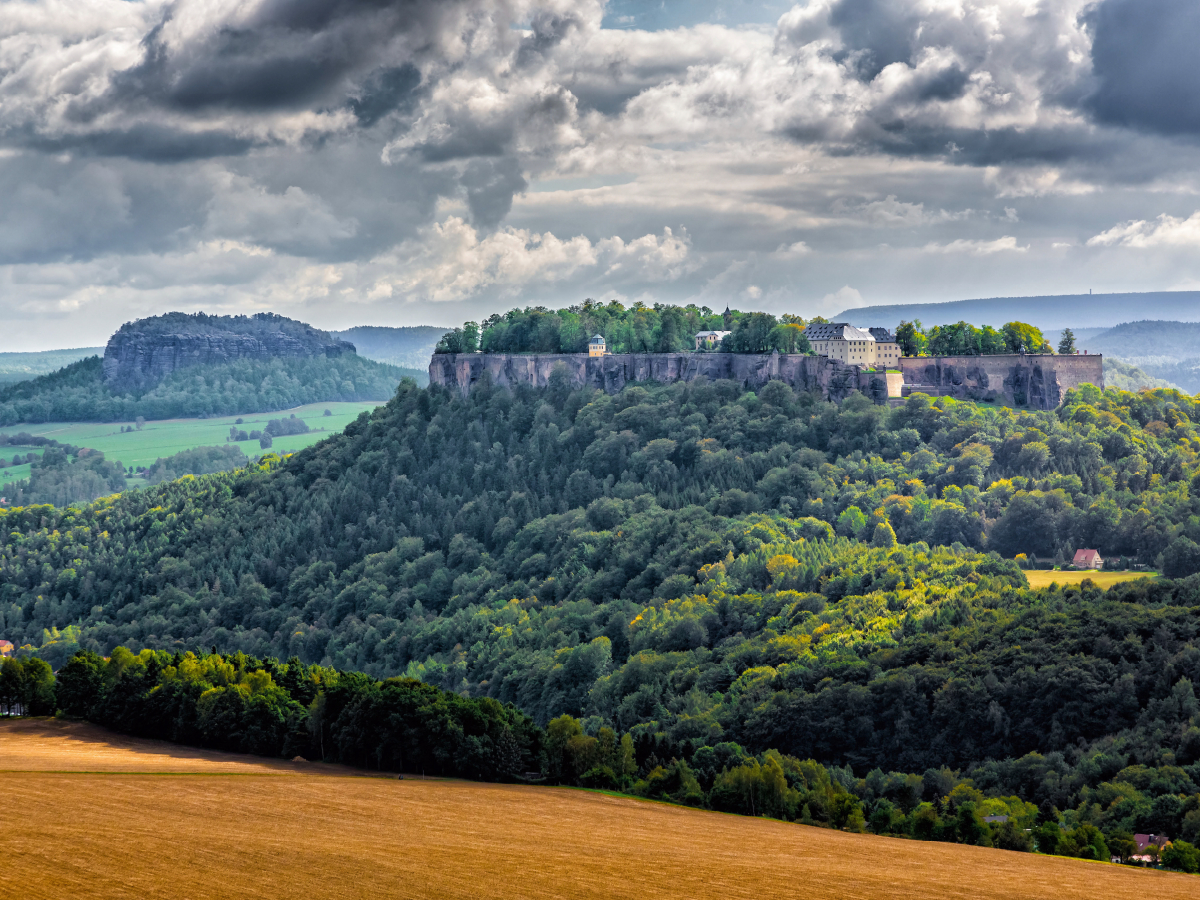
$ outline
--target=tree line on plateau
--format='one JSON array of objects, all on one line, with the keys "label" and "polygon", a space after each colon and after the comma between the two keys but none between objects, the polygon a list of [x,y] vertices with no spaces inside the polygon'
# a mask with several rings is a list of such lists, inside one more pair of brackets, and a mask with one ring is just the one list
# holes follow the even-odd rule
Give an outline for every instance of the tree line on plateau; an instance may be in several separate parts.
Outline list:
[{"label": "tree line on plateau", "polygon": [[[773,381],[755,393],[727,381],[632,386],[615,395],[573,389],[559,372],[545,389],[500,390],[483,383],[468,396],[405,382],[388,404],[312,448],[233,472],[174,481],[71,509],[37,506],[0,511],[0,634],[61,670],[79,649],[115,658],[118,645],[154,651],[157,680],[190,647],[337,671],[378,685],[403,676],[469,701],[517,708],[538,728],[548,778],[611,786],[723,808],[860,827],[841,791],[859,803],[863,827],[962,840],[1001,801],[1034,842],[1046,821],[1062,825],[1063,852],[1116,851],[1127,832],[1150,831],[1193,842],[1200,823],[1200,718],[1193,686],[1200,677],[1200,434],[1200,402],[1172,390],[1133,394],[1082,387],[1054,411],[1011,410],[918,395],[892,410],[853,396],[838,406]],[[1171,579],[1128,583],[1102,593],[1092,585],[1031,590],[1014,555],[1065,556],[1080,546],[1162,568]],[[1006,841],[991,824],[972,840]]]},{"label": "tree line on plateau", "polygon": [[807,323],[827,321],[820,317],[809,320],[786,314],[779,318],[763,312],[726,311],[717,314],[707,307],[635,304],[627,308],[615,300],[603,305],[589,299],[581,304],[558,310],[533,307],[492,315],[481,323],[469,322],[444,334],[434,353],[587,353],[590,338],[598,333],[605,338],[608,353],[678,352],[695,350],[695,335],[701,331],[727,331],[731,334],[709,349],[743,353],[811,353],[811,347],[803,332]]},{"label": "tree line on plateau", "polygon": [[[515,308],[503,314],[493,314],[481,323],[471,321],[444,334],[434,353],[586,353],[591,336],[601,334],[610,353],[678,352],[696,350],[695,335],[702,331],[729,331],[721,341],[700,348],[737,353],[813,353],[804,331],[807,324],[828,323],[824,317],[804,318],[786,313],[779,318],[767,313],[730,310],[718,314],[707,307],[636,304],[628,308],[615,300],[603,305],[592,300],[555,311],[541,307]],[[894,334],[904,356],[961,356],[1055,352],[1039,329],[1026,323],[1013,321],[998,329],[988,325],[979,327],[963,322],[926,329],[919,320],[901,322]],[[1075,353],[1074,333],[1066,328],[1058,347],[1059,354]]]}]

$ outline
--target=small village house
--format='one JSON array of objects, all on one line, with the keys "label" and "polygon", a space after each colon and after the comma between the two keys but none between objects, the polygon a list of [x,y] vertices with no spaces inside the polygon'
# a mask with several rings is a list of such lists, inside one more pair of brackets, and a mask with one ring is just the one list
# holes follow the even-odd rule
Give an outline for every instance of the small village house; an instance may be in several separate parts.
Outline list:
[{"label": "small village house", "polygon": [[0,640],[0,657],[9,657],[16,651],[13,643],[7,640]]},{"label": "small village house", "polygon": [[1098,570],[1103,567],[1103,561],[1096,549],[1078,549],[1075,554],[1072,563],[1077,568],[1095,569]]},{"label": "small village house", "polygon": [[1143,862],[1155,862],[1159,857],[1163,848],[1170,844],[1170,840],[1166,836],[1153,834],[1139,834],[1133,835],[1137,848],[1133,859]]},{"label": "small village house", "polygon": [[595,334],[590,338],[589,345],[589,357],[601,357],[605,356],[607,352],[606,347],[606,342],[603,336],[599,334]]}]

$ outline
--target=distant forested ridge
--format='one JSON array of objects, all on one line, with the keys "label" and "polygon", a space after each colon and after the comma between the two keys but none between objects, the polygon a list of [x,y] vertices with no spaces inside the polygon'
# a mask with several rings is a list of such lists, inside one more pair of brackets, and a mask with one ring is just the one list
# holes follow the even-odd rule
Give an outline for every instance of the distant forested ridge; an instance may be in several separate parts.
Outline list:
[{"label": "distant forested ridge", "polygon": [[615,300],[603,305],[589,299],[580,304],[555,311],[540,307],[514,310],[490,316],[481,325],[472,321],[445,334],[435,350],[440,353],[486,352],[491,353],[586,353],[592,335],[602,335],[609,353],[675,352],[695,349],[695,335],[703,330],[732,332],[718,346],[706,348],[745,353],[780,352],[810,352],[809,343],[802,333],[806,320],[786,314],[780,319],[765,313],[726,310],[723,314],[692,304],[683,307],[661,304],[648,307],[639,302],[628,308]]},{"label": "distant forested ridge", "polygon": [[341,331],[330,332],[334,337],[354,343],[359,356],[396,366],[425,371],[428,365],[429,358],[438,342],[447,331],[445,327],[425,326],[399,327],[369,326],[359,326]]},{"label": "distant forested ridge", "polygon": [[1138,367],[1111,356],[1105,356],[1103,363],[1105,386],[1121,390],[1134,392],[1149,388],[1163,388],[1177,390],[1183,390],[1181,386],[1166,380],[1152,376],[1142,369]]},{"label": "distant forested ridge", "polygon": [[387,400],[402,378],[415,374],[349,354],[334,358],[325,357],[237,361],[220,365],[177,370],[146,391],[114,392],[104,385],[102,359],[91,357],[44,376],[0,388],[0,426],[57,421],[133,422],[139,416],[148,420],[268,412],[317,402]]},{"label": "distant forested ridge", "polygon": [[33,352],[0,352],[0,384],[29,380],[38,376],[48,374],[87,357],[99,355],[104,352],[104,347],[90,347],[86,348],[67,349]]}]

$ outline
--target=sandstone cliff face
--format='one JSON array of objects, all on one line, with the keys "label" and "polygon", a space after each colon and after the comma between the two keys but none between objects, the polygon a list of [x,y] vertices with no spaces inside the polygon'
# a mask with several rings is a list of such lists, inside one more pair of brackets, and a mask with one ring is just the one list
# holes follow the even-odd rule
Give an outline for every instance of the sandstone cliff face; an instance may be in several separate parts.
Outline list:
[{"label": "sandstone cliff face", "polygon": [[175,370],[196,365],[214,365],[246,359],[333,357],[356,352],[352,343],[332,339],[313,328],[307,336],[268,331],[255,334],[240,334],[236,332],[182,333],[164,333],[122,329],[109,340],[103,361],[105,383],[113,390],[145,390]]},{"label": "sandstone cliff face", "polygon": [[796,354],[661,353],[625,354],[591,357],[581,354],[546,354],[530,355],[478,354],[434,354],[429,367],[430,383],[455,388],[465,395],[485,376],[496,386],[511,387],[521,384],[537,387],[546,386],[552,373],[561,365],[573,387],[591,386],[613,394],[629,383],[643,381],[663,382],[729,379],[756,390],[772,379],[784,381],[796,390],[818,392],[828,399],[841,400],[857,389],[882,405],[888,398],[888,384],[884,376],[872,374],[829,358]]},{"label": "sandstone cliff face", "polygon": [[919,392],[965,399],[990,401],[1003,397],[1010,404],[1040,409],[1053,409],[1061,403],[1066,391],[1088,383],[1104,388],[1103,359],[1100,355],[1072,356],[1038,355],[998,355],[994,356],[959,357],[901,358],[900,366],[904,379],[904,394]]}]

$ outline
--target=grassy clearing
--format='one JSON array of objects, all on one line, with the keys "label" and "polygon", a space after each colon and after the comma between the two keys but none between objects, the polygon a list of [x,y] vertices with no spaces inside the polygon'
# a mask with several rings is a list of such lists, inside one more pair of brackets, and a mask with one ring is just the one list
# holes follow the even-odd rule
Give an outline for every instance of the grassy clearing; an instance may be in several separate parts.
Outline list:
[{"label": "grassy clearing", "polygon": [[[3,433],[14,434],[24,432],[102,451],[108,459],[119,460],[125,467],[150,466],[157,459],[200,446],[218,446],[224,444],[230,428],[239,416],[228,416],[203,419],[177,419],[146,422],[141,430],[122,434],[120,428],[134,423],[94,423],[72,422],[13,426],[3,429]],[[262,413],[242,416],[244,423],[238,427],[243,430],[262,429],[270,419],[285,418],[293,413],[306,421],[310,428],[326,430],[275,438],[271,452],[288,453],[297,451],[342,430],[362,412],[382,405],[376,402],[327,402],[312,404],[280,412]],[[238,444],[248,456],[257,456],[263,452],[255,440]],[[0,483],[28,476],[28,466],[1,470],[14,475],[4,478]],[[334,414],[329,417],[322,416],[326,408]],[[28,451],[11,448],[13,453]]]},{"label": "grassy clearing", "polygon": [[25,898],[97,897],[284,898],[757,898],[1044,898],[1195,898],[1199,882],[1195,877],[994,850],[848,834],[767,820],[718,814],[590,792],[531,787],[365,777],[351,769],[217,754],[119,737],[89,726],[43,721],[0,722],[0,794],[14,814],[0,824],[0,858],[4,858],[4,882]]},{"label": "grassy clearing", "polygon": [[1139,571],[1031,570],[1025,572],[1031,588],[1043,588],[1055,583],[1062,584],[1076,585],[1089,578],[1100,588],[1106,589],[1118,583],[1144,578],[1155,578],[1159,573]]},{"label": "grassy clearing", "polygon": [[[25,463],[18,466],[8,466],[0,470],[0,488],[10,482],[28,479],[32,465]],[[0,447],[0,455],[11,461],[13,456],[19,454],[24,456],[30,453],[40,456],[45,448],[18,446]]]}]

